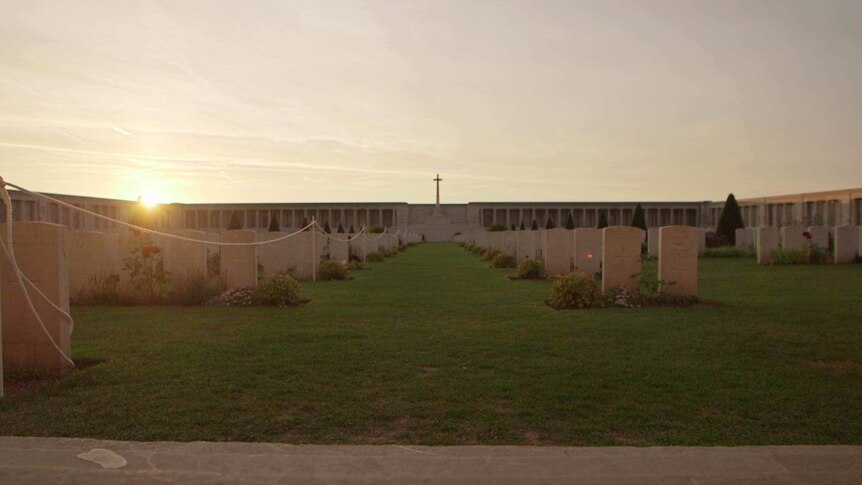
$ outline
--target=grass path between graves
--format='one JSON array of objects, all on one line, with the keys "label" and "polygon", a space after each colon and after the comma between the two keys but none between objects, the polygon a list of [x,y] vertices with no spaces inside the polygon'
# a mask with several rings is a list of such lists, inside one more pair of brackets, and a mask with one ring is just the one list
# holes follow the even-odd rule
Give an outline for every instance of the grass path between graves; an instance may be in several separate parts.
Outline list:
[{"label": "grass path between graves", "polygon": [[757,267],[752,260],[701,260],[701,297],[725,303],[716,307],[555,311],[541,303],[549,294],[550,282],[509,281],[512,270],[496,270],[454,245],[427,244],[355,274],[354,281],[307,284],[304,292],[313,302],[297,308],[77,307],[73,351],[75,358],[106,360],[62,380],[0,401],[0,435],[70,436],[131,440],[226,440],[319,443],[640,445],[861,444],[862,433],[862,265]]}]

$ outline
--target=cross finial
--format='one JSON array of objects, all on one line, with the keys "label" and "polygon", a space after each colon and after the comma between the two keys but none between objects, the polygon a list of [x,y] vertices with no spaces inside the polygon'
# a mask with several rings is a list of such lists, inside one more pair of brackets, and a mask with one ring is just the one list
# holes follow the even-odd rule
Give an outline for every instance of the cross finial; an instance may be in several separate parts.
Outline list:
[{"label": "cross finial", "polygon": [[440,177],[439,172],[434,180],[436,183],[436,205],[440,206],[440,183],[442,180]]}]

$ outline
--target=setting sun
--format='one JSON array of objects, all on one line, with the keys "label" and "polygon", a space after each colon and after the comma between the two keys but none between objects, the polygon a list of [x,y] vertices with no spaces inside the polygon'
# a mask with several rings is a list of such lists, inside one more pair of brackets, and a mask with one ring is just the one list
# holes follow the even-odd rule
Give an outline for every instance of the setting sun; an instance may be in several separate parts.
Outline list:
[{"label": "setting sun", "polygon": [[156,189],[147,189],[140,194],[138,198],[139,202],[145,207],[152,208],[160,204],[163,204],[167,202],[166,198],[163,193]]}]

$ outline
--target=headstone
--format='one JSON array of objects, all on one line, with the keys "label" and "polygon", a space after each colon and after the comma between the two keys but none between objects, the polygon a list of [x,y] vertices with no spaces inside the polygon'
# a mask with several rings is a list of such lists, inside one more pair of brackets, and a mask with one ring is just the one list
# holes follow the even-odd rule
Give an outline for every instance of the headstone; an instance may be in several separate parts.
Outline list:
[{"label": "headstone", "polygon": [[320,244],[319,246],[320,235],[309,231],[304,231],[288,239],[288,245],[289,263],[291,267],[295,272],[298,278],[303,279],[314,279],[316,275],[316,271],[320,260]]},{"label": "headstone", "polygon": [[517,259],[519,263],[529,259],[537,259],[537,241],[540,235],[539,231],[525,230],[521,231],[517,231],[516,238],[517,248],[516,253]]},{"label": "headstone", "polygon": [[[257,281],[257,246],[239,246],[221,245],[220,249],[221,269],[225,284],[228,289],[233,289],[243,287],[256,287]],[[221,233],[221,243],[251,243],[256,242],[256,232],[251,230],[243,230],[226,230]]]},{"label": "headstone", "polygon": [[[163,245],[158,245],[153,235],[149,233],[140,232],[129,229],[121,229],[118,235],[119,279],[117,288],[118,294],[122,297],[134,300],[144,296],[133,280],[133,273],[130,268],[137,264],[149,265],[155,267],[159,261],[164,259]],[[158,241],[164,241],[161,237]]]},{"label": "headstone", "polygon": [[[200,243],[171,238],[166,238],[164,249],[164,267],[170,281],[175,282],[185,281],[191,278],[206,276],[207,252],[205,243]],[[171,233],[187,238],[206,241],[206,233],[202,231],[190,230],[178,230]]]},{"label": "headstone", "polygon": [[574,250],[575,258],[574,262],[575,270],[590,274],[601,273],[602,249],[602,230],[595,228],[576,228],[574,231]]},{"label": "headstone", "polygon": [[804,235],[806,228],[795,226],[785,226],[780,229],[781,239],[781,246],[784,251],[803,251],[806,249],[807,241]]},{"label": "headstone", "polygon": [[812,226],[807,228],[808,231],[811,237],[811,243],[819,249],[823,251],[828,251],[829,247],[829,227],[823,226]]},{"label": "headstone", "polygon": [[704,255],[706,250],[706,241],[707,229],[701,228],[697,228],[698,233],[697,236],[697,252],[698,256]]},{"label": "headstone", "polygon": [[503,244],[504,232],[498,231],[488,232],[489,246],[490,248],[495,249],[499,251],[503,251]]},{"label": "headstone", "polygon": [[108,257],[109,252],[118,256],[118,249],[109,247],[117,240],[105,233],[93,231],[69,231],[65,237],[66,247],[67,264],[69,271],[69,290],[71,298],[80,298],[86,296],[92,289],[94,284],[99,280],[119,274],[118,260]]},{"label": "headstone", "polygon": [[735,247],[741,250],[749,250],[755,247],[755,242],[756,230],[752,228],[740,228],[735,230]]},{"label": "headstone", "polygon": [[[8,368],[25,367],[37,367],[58,371],[68,367],[68,363],[53,346],[30,309],[12,266],[5,254],[0,254],[0,294],[2,310],[2,351],[3,365]],[[64,311],[69,312],[69,272],[67,264],[64,239],[66,227],[62,225],[38,222],[14,222],[13,227],[13,248],[19,268],[41,291],[52,302]],[[31,288],[27,287],[35,308],[52,339],[67,356],[71,356],[71,322],[58,312]],[[7,224],[0,224],[0,237],[8,247],[6,230]]]},{"label": "headstone", "polygon": [[369,252],[373,250],[368,234],[363,233],[352,237],[349,246],[350,254],[357,258],[360,261],[365,261],[366,250]]},{"label": "headstone", "polygon": [[763,265],[771,262],[773,252],[778,248],[779,242],[779,230],[775,227],[768,226],[758,228],[757,232],[756,245],[757,263]]},{"label": "headstone", "polygon": [[330,259],[346,264],[349,262],[349,246],[348,235],[342,234],[330,236],[328,244],[329,248],[329,255]]},{"label": "headstone", "polygon": [[515,255],[517,251],[517,242],[516,238],[517,236],[516,231],[503,231],[502,246],[501,251],[506,254],[511,255]]},{"label": "headstone", "polygon": [[659,254],[658,250],[659,246],[659,228],[649,228],[648,231],[647,243],[648,251],[648,256],[652,258],[657,258]]},{"label": "headstone", "polygon": [[[279,273],[287,272],[289,268],[288,243],[289,239],[283,239],[275,242],[258,246],[259,262],[263,269],[263,274],[269,277]],[[289,234],[288,232],[275,231],[271,232],[266,232],[259,235],[259,241],[270,241],[283,238]]]},{"label": "headstone", "polygon": [[602,288],[603,294],[616,287],[624,287],[633,291],[639,290],[640,286],[641,260],[641,248],[640,244],[641,232],[639,228],[627,226],[611,226],[603,229]]},{"label": "headstone", "polygon": [[850,263],[854,262],[859,253],[860,247],[860,232],[862,232],[862,227],[858,226],[840,226],[835,228],[834,253],[834,260],[836,264]]},{"label": "headstone", "polygon": [[548,275],[561,275],[570,273],[572,269],[574,253],[574,242],[573,231],[561,228],[544,230],[543,238],[542,251],[544,259],[544,264]]},{"label": "headstone", "polygon": [[665,226],[660,229],[659,244],[658,279],[663,282],[662,291],[673,295],[697,295],[698,287],[698,248],[697,243],[700,231],[696,228],[687,226]]}]

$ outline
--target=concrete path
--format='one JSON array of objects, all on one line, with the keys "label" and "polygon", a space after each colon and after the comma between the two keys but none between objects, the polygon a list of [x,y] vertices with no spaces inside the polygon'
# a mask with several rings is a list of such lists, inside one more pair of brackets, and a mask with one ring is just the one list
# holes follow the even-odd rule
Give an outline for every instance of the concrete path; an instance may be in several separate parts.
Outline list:
[{"label": "concrete path", "polygon": [[220,443],[124,442],[100,440],[55,438],[0,438],[0,483],[271,483],[495,483],[674,484],[700,485],[715,484],[862,484],[862,446],[816,446],[705,448],[699,447],[609,448],[456,446],[450,447],[397,446],[323,446],[246,443]]}]

